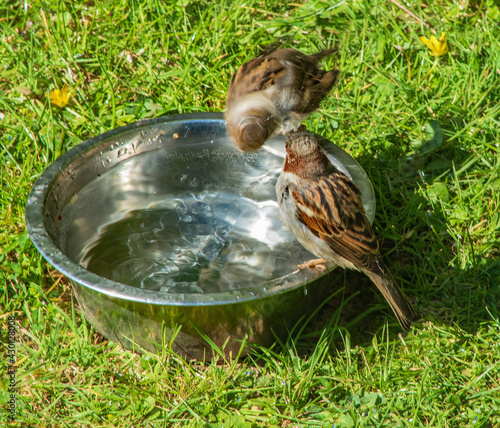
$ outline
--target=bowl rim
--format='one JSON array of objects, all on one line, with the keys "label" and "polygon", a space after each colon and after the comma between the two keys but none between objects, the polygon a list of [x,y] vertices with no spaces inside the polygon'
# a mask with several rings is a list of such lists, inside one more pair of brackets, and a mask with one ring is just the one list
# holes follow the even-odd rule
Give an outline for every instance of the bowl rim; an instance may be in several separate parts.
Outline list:
[{"label": "bowl rim", "polygon": [[[116,128],[86,140],[72,148],[58,158],[44,170],[33,186],[27,200],[25,211],[25,223],[31,241],[44,258],[55,268],[71,280],[85,287],[112,297],[137,302],[159,305],[186,306],[221,305],[249,301],[269,297],[303,287],[327,274],[309,269],[296,270],[284,276],[270,280],[255,286],[212,293],[170,293],[138,288],[100,276],[84,268],[67,257],[51,238],[45,226],[44,207],[51,187],[64,170],[70,166],[74,160],[100,143],[111,138],[135,129],[168,123],[198,121],[221,124],[227,126],[222,112],[198,112],[163,116],[156,118],[139,120],[130,124]],[[344,152],[360,169],[364,171],[348,153]]]}]

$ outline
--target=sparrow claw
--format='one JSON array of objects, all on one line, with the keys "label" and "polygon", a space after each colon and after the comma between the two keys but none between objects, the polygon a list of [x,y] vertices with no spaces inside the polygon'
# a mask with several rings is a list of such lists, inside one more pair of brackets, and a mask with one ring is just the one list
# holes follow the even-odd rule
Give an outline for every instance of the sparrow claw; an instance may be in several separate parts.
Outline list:
[{"label": "sparrow claw", "polygon": [[325,265],[326,261],[323,259],[320,258],[316,259],[312,259],[296,266],[300,269],[300,270],[308,268],[309,269],[316,269],[320,271],[321,272],[327,272],[328,270],[326,266]]}]

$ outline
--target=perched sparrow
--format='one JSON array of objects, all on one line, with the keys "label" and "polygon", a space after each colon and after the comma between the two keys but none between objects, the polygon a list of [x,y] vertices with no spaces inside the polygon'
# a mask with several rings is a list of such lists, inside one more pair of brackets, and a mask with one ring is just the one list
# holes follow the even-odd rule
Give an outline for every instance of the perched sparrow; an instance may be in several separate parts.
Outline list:
[{"label": "perched sparrow", "polygon": [[281,49],[268,51],[242,65],[232,78],[228,89],[226,117],[228,133],[242,151],[253,151],[262,146],[267,139],[274,135],[297,130],[303,120],[316,109],[335,83],[338,75],[338,70],[325,71],[318,68],[317,64],[321,59],[334,53],[336,49],[328,49],[308,56],[294,49]]},{"label": "perched sparrow", "polygon": [[341,267],[359,270],[366,274],[376,285],[390,305],[402,327],[408,331],[412,321],[418,320],[419,316],[394,280],[382,261],[378,244],[364,210],[359,190],[347,176],[332,165],[311,133],[300,131],[289,135],[286,141],[286,157],[283,171],[278,179],[276,186],[278,204],[283,221],[294,236],[307,250],[326,261],[332,261]]}]

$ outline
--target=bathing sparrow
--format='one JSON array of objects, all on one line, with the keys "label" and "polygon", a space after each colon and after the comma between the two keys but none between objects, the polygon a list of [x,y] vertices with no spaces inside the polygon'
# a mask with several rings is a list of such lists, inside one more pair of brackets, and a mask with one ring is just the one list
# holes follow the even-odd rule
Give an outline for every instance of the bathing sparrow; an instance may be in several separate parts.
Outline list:
[{"label": "bathing sparrow", "polygon": [[277,181],[276,188],[278,203],[283,222],[299,242],[311,253],[327,261],[332,261],[342,268],[356,269],[364,273],[372,280],[388,302],[402,327],[408,331],[412,321],[418,320],[419,316],[394,280],[382,261],[378,244],[364,210],[359,189],[347,176],[332,165],[311,133],[301,130],[288,135],[286,142],[286,157],[283,170]]},{"label": "bathing sparrow", "polygon": [[306,55],[294,49],[282,49],[274,50],[271,46],[255,58],[242,65],[232,77],[228,90],[225,118],[226,117],[228,134],[235,141],[238,148],[244,151],[253,151],[262,146],[267,139],[280,133],[286,134],[297,129],[305,118],[316,109],[335,83],[338,75],[338,70],[325,71],[318,68],[317,65],[321,59],[334,53],[336,49],[327,49],[312,55]]}]

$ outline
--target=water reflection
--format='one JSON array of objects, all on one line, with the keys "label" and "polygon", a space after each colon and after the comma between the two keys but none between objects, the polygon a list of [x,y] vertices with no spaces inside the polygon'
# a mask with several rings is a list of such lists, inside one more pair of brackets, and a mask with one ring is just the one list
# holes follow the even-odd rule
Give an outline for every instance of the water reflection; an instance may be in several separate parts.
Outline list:
[{"label": "water reflection", "polygon": [[65,208],[62,225],[68,256],[93,272],[121,283],[162,292],[189,293],[213,292],[254,286],[268,280],[282,276],[296,269],[296,265],[311,255],[296,242],[280,220],[274,189],[276,179],[281,169],[283,159],[265,152],[250,155],[239,152],[222,139],[210,144],[210,148],[200,147],[196,149],[179,147],[176,151],[157,150],[129,158],[82,188],[74,202]]}]

